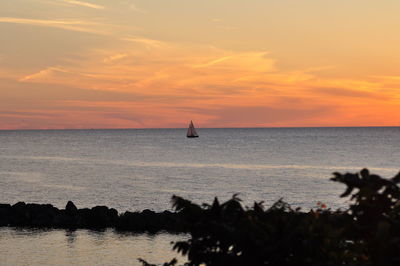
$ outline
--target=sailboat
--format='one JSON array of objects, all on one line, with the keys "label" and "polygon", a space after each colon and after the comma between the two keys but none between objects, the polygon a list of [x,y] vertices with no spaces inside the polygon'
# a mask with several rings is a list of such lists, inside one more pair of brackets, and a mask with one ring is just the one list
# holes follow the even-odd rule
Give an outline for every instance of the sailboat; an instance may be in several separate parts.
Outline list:
[{"label": "sailboat", "polygon": [[189,125],[189,127],[187,133],[187,137],[190,138],[194,138],[199,137],[195,129],[192,120]]}]

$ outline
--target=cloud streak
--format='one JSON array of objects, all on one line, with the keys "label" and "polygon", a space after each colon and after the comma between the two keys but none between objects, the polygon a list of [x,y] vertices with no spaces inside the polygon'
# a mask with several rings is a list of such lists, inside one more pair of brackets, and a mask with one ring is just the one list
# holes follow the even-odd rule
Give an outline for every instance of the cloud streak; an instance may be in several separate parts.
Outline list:
[{"label": "cloud streak", "polygon": [[19,81],[23,82],[28,81],[34,81],[38,79],[45,79],[53,75],[55,74],[53,73],[72,73],[60,67],[50,67],[45,69],[44,69],[36,73],[22,77]]},{"label": "cloud streak", "polygon": [[85,7],[91,8],[94,9],[105,9],[105,7],[100,5],[90,3],[81,1],[73,0],[62,0],[62,2],[72,5],[80,6]]},{"label": "cloud streak", "polygon": [[225,57],[218,58],[209,62],[207,62],[203,64],[196,65],[193,67],[197,68],[200,68],[207,67],[220,63],[229,59],[233,57],[231,56],[223,56]]},{"label": "cloud streak", "polygon": [[135,37],[126,37],[122,38],[122,40],[139,44],[143,45],[147,48],[163,48],[167,47],[167,44],[168,43],[157,40],[141,37],[133,36]]},{"label": "cloud streak", "polygon": [[81,20],[55,20],[33,19],[26,18],[4,17],[0,17],[0,23],[5,23],[22,24],[38,26],[45,27],[59,28],[61,29],[80,32],[84,32],[103,35],[108,33],[103,30],[96,29],[102,24]]}]

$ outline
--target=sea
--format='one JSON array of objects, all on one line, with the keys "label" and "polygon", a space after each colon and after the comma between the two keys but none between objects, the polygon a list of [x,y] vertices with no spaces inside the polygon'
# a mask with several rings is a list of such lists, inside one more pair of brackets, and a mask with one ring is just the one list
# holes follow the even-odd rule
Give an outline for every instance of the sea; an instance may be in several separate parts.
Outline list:
[{"label": "sea", "polygon": [[[19,201],[35,203],[49,203],[62,209],[70,199],[79,208],[105,205],[116,209],[120,212],[150,209],[156,211],[171,210],[171,196],[177,195],[199,204],[212,202],[215,196],[224,201],[237,194],[244,206],[251,206],[254,201],[263,201],[266,209],[281,198],[293,207],[308,211],[320,202],[333,209],[344,208],[349,204],[349,198],[339,198],[346,186],[330,181],[333,172],[356,172],[366,167],[373,173],[390,178],[400,171],[400,127],[333,127],[329,128],[250,128],[198,129],[199,138],[186,139],[186,129],[40,130],[0,130],[0,202],[13,204]],[[186,239],[188,235],[171,235],[163,232],[157,235],[121,233],[109,229],[104,231],[78,230],[45,230],[13,228],[0,228],[0,265],[140,265],[136,258],[142,258],[154,263],[164,262],[174,257],[184,259],[171,250],[171,242]]]}]

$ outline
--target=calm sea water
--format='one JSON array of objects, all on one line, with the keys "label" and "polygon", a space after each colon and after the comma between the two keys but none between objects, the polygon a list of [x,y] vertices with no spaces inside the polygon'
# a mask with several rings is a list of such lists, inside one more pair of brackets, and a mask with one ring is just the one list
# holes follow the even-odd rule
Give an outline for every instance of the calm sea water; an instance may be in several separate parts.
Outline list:
[{"label": "calm sea water", "polygon": [[164,262],[169,261],[173,258],[177,258],[181,263],[186,260],[171,250],[170,242],[184,239],[188,236],[163,234],[151,235],[120,234],[110,230],[103,232],[99,232],[88,230],[79,230],[75,231],[61,230],[39,230],[7,228],[0,228],[0,265],[30,265],[28,266],[55,265],[102,265],[106,266],[115,265],[141,265],[137,258],[142,258],[152,263],[156,263],[160,264]]},{"label": "calm sea water", "polygon": [[[395,175],[400,170],[400,128],[285,128],[263,129],[199,129],[200,138],[190,140],[185,137],[186,129],[106,130],[64,130],[0,131],[0,202],[13,204],[18,201],[49,203],[62,208],[71,199],[79,208],[105,204],[120,211],[150,209],[158,211],[171,208],[170,199],[174,193],[199,203],[210,202],[216,195],[224,201],[237,192],[248,206],[254,201],[264,200],[267,206],[282,197],[294,206],[307,210],[321,201],[333,208],[343,207],[347,202],[337,196],[344,190],[344,186],[329,181],[332,172],[358,171],[365,166],[373,172],[388,177]],[[67,244],[70,237],[61,231],[36,232],[32,238],[41,238],[44,246],[51,242],[59,243],[61,238]],[[0,241],[11,241],[11,247],[20,246],[19,239],[25,243],[24,237],[19,238],[21,232],[7,229],[0,231]],[[77,239],[81,237],[86,244],[95,248],[108,248],[110,241],[98,241],[87,231],[79,231]],[[103,239],[120,237],[109,231]],[[60,244],[62,249],[80,249],[66,244]],[[136,241],[140,247],[140,239],[130,240],[126,241]],[[153,244],[158,245],[159,241],[155,238]],[[29,255],[29,245],[23,245],[27,250]],[[2,246],[0,253],[6,252]]]}]

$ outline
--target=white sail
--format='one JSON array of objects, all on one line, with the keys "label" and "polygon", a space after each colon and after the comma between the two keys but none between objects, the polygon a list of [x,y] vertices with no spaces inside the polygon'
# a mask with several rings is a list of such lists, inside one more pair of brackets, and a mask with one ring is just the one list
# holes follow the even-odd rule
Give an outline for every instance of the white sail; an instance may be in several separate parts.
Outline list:
[{"label": "white sail", "polygon": [[198,135],[195,129],[192,120],[189,125],[189,127],[187,133],[187,137],[198,137]]}]

